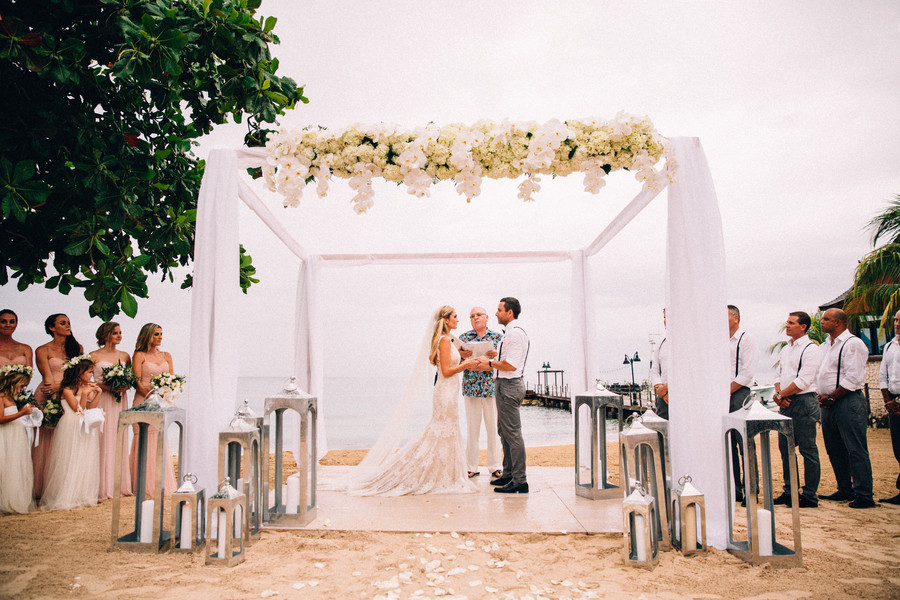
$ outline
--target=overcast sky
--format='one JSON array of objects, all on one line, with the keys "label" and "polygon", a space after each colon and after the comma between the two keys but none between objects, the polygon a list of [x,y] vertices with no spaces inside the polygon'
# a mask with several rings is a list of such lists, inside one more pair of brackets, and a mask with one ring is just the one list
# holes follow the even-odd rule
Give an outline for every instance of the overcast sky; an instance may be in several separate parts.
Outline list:
[{"label": "overcast sky", "polygon": [[[310,102],[281,119],[282,126],[320,125],[333,128],[382,120],[410,127],[487,119],[538,120],[614,116],[619,110],[650,117],[664,136],[698,136],[706,151],[717,191],[724,227],[729,301],[741,307],[744,325],[766,346],[780,339],[778,327],[790,310],[812,310],[849,288],[856,263],[872,246],[865,224],[900,190],[900,5],[894,0],[852,2],[460,2],[448,3],[264,0],[259,14],[277,16],[279,72],[304,85]],[[431,199],[414,199],[394,185],[377,184],[374,208],[360,217],[351,210],[346,182],[335,179],[327,199],[307,195],[298,209],[282,209],[280,199],[254,186],[310,252],[574,249],[587,245],[640,188],[628,173],[620,173],[597,197],[583,192],[580,176],[543,181],[535,202],[524,206],[516,197],[516,182],[485,181],[482,195],[468,205],[447,183],[434,187]],[[506,267],[332,269],[325,276],[326,376],[396,375],[405,368],[399,356],[412,353],[425,316],[445,301],[457,307],[464,327],[472,304],[486,304],[491,315],[501,295],[519,295],[533,344],[529,372],[545,363],[568,367],[569,264]],[[639,350],[638,379],[647,373],[651,335],[662,332],[666,199],[662,194],[592,261],[601,334],[599,372],[610,381],[631,379],[621,357]],[[240,234],[264,281],[245,298],[246,317],[234,325],[248,333],[242,375],[283,375],[290,371],[296,260],[246,211]],[[97,322],[88,319],[85,301],[37,289],[21,294],[6,285],[0,303],[18,311],[21,323],[18,339],[36,346],[48,340],[40,324],[50,312],[68,312],[81,343],[91,350]],[[175,285],[153,285],[134,322],[121,318],[128,351],[144,321],[161,323],[178,371],[187,371],[190,298]],[[221,127],[197,149],[202,158],[213,148],[240,145],[245,127]]]}]

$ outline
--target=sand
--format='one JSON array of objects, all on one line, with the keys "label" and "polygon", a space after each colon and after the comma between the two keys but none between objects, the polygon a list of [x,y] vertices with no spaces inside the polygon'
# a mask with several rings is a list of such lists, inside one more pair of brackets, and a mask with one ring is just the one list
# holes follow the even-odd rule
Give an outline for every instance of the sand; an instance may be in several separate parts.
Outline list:
[{"label": "sand", "polygon": [[[818,509],[801,509],[803,567],[786,569],[750,565],[723,551],[713,549],[704,555],[685,557],[676,552],[662,552],[659,566],[651,572],[624,566],[621,535],[586,535],[426,533],[402,534],[348,531],[266,531],[248,550],[246,562],[233,568],[205,567],[203,554],[140,554],[108,551],[112,501],[106,501],[95,507],[66,511],[0,517],[0,598],[404,598],[536,598],[691,599],[900,598],[900,506],[885,505],[870,510],[852,510],[844,503],[822,502]],[[887,430],[868,431],[877,498],[894,494],[898,465],[891,452]],[[538,466],[574,466],[573,446],[529,448],[529,463]],[[332,451],[323,460],[323,464],[355,464],[361,451]],[[836,488],[823,448],[823,494]]]}]

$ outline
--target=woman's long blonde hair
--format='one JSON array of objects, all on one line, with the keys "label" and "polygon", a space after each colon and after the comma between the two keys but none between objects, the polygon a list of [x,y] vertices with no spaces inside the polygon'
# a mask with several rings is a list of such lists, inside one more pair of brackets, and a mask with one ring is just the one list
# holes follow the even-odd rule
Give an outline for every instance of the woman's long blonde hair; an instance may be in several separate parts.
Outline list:
[{"label": "woman's long blonde hair", "polygon": [[453,307],[444,304],[435,314],[435,318],[429,358],[429,362],[433,365],[438,366],[438,350],[440,339],[443,335],[447,334],[450,330],[446,320],[452,315],[454,311]]},{"label": "woman's long blonde hair", "polygon": [[150,348],[150,342],[156,329],[161,328],[160,325],[153,323],[146,323],[141,329],[138,336],[135,347],[135,352],[148,352]]}]

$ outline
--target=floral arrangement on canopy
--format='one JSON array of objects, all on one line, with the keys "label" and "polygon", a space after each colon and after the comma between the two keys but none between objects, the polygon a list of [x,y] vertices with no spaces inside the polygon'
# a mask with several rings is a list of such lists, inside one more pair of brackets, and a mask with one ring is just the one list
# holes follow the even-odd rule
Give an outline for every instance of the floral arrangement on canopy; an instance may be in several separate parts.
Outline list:
[{"label": "floral arrangement on canopy", "polygon": [[326,196],[332,175],[349,180],[349,185],[356,193],[352,200],[357,213],[366,212],[373,204],[372,180],[378,177],[406,186],[408,193],[421,197],[429,195],[432,183],[451,179],[455,181],[457,192],[470,200],[480,194],[482,178],[526,178],[519,184],[519,198],[529,202],[540,188],[540,175],[563,176],[576,172],[583,172],[585,191],[596,194],[606,183],[604,177],[614,170],[625,169],[636,172],[636,178],[650,188],[660,188],[673,171],[673,165],[656,170],[654,166],[666,151],[666,140],[658,134],[649,118],[632,116],[621,112],[613,119],[552,120],[545,123],[479,121],[473,125],[453,124],[441,128],[431,124],[411,130],[404,130],[389,124],[357,125],[341,130],[312,127],[278,133],[267,142],[268,159],[262,170],[269,189],[284,195],[284,207],[296,207],[307,185],[316,181],[318,195]]}]

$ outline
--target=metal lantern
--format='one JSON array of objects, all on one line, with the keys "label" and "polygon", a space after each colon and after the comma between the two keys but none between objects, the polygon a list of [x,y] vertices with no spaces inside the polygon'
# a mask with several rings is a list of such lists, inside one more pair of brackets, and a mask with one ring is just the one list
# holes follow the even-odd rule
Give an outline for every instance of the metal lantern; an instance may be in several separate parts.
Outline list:
[{"label": "metal lantern", "polygon": [[[219,446],[218,477],[220,481],[227,476],[236,483],[235,487],[247,497],[248,510],[242,516],[244,537],[248,543],[260,535],[261,515],[261,486],[259,466],[260,443],[258,430],[251,424],[236,416],[231,423],[232,430],[219,432]],[[241,477],[242,461],[246,466],[245,476]]]},{"label": "metal lantern", "polygon": [[705,496],[693,486],[689,475],[683,475],[678,482],[678,486],[674,491],[671,505],[672,513],[672,540],[673,546],[681,550],[682,554],[686,556],[705,552],[707,547],[706,536]]},{"label": "metal lantern", "polygon": [[[159,552],[165,549],[170,542],[171,532],[163,529],[164,517],[164,489],[167,431],[170,425],[177,424],[179,428],[178,459],[179,481],[184,467],[185,411],[172,404],[162,402],[157,390],[153,389],[144,401],[137,406],[120,412],[117,431],[111,539],[111,549],[125,549],[140,552]],[[133,425],[137,425],[137,447],[134,530],[122,536],[119,535],[121,516],[121,479],[125,434]],[[146,481],[148,458],[153,460],[156,466],[154,482],[151,482],[153,499],[146,500]],[[157,431],[156,448],[148,449],[149,426]],[[148,457],[148,452],[153,452],[153,457]]]},{"label": "metal lantern", "polygon": [[647,410],[641,415],[640,420],[643,425],[649,429],[657,432],[660,438],[660,442],[661,452],[664,458],[664,475],[668,484],[666,487],[668,492],[673,486],[671,480],[672,476],[670,450],[668,439],[668,431],[669,421],[661,417],[652,410]]},{"label": "metal lantern", "polygon": [[634,420],[629,427],[620,434],[621,460],[620,467],[626,493],[631,493],[639,483],[654,500],[656,511],[656,532],[659,537],[660,548],[666,550],[671,548],[671,538],[668,514],[668,493],[664,471],[664,460],[659,436],[657,432],[647,428],[638,420]]},{"label": "metal lantern", "polygon": [[[244,549],[244,536],[242,532],[245,528],[240,525],[247,511],[246,495],[230,486],[230,478],[226,477],[220,487],[219,491],[209,499],[209,507],[206,530],[207,534],[206,541],[207,550],[206,559],[206,565],[222,565],[231,567],[241,563],[245,560]],[[216,521],[216,538],[212,539],[212,526],[214,517]],[[236,511],[240,511],[240,516],[235,517]]]},{"label": "metal lantern", "polygon": [[[623,397],[606,389],[598,382],[596,391],[591,391],[576,396],[574,413],[575,417],[575,472],[576,495],[594,500],[601,499],[622,498],[620,486],[607,481],[606,415],[608,406],[616,409],[618,421],[618,430],[621,434],[623,427]],[[582,468],[581,445],[583,432],[581,428],[582,406],[589,411],[590,425],[590,482],[582,482],[581,466]]]},{"label": "metal lantern", "polygon": [[204,488],[195,489],[193,484],[197,483],[197,477],[190,472],[184,475],[184,484],[171,496],[172,508],[171,524],[173,535],[173,543],[171,548],[172,552],[195,552],[202,549],[205,543],[205,527],[206,504]]},{"label": "metal lantern", "polygon": [[[264,526],[268,524],[279,528],[305,526],[315,518],[316,498],[316,460],[317,444],[316,439],[317,399],[297,389],[295,378],[291,378],[285,389],[276,395],[265,399],[264,421],[274,418],[274,428],[265,430],[266,437],[262,442],[264,460],[263,495],[264,508],[263,513]],[[285,479],[283,468],[285,410],[297,411],[300,421],[297,436],[299,440],[298,473]],[[274,431],[274,494],[269,494],[269,465],[270,431]]]},{"label": "metal lantern", "polygon": [[623,515],[624,555],[626,565],[644,568],[652,570],[658,564],[659,556],[658,535],[656,531],[657,518],[654,498],[643,491],[639,483],[632,493],[625,498],[622,505]]},{"label": "metal lantern", "polygon": [[[793,567],[802,565],[798,493],[798,480],[792,419],[764,408],[759,402],[753,401],[741,408],[723,417],[723,438],[728,449],[725,454],[726,490],[729,525],[727,548],[729,552],[753,564],[769,563],[775,567]],[[792,510],[793,550],[776,541],[773,504],[772,463],[769,432],[773,431],[784,437],[791,457],[789,464],[792,499]],[[734,485],[731,473],[732,457],[728,440],[733,431],[742,438],[745,487],[747,539],[736,541],[734,537],[735,528]],[[758,480],[763,484],[763,508],[757,508]],[[757,457],[757,439],[762,456]],[[757,475],[757,464],[761,465],[762,472]]]}]

